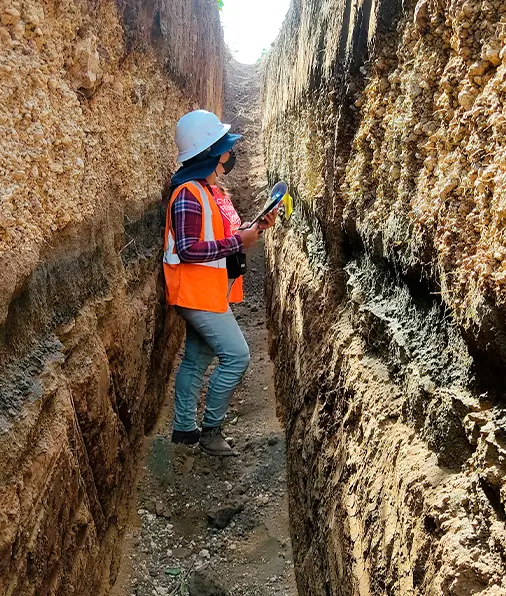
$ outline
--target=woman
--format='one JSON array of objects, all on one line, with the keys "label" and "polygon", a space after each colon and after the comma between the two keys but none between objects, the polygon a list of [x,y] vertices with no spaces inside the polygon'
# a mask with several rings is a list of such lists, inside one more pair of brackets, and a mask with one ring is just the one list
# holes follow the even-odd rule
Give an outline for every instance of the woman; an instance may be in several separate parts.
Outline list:
[{"label": "woman", "polygon": [[[261,231],[274,225],[276,213],[272,213],[259,224],[241,228],[241,222],[229,198],[216,184],[218,176],[229,174],[235,164],[234,144],[241,136],[229,133],[230,125],[223,124],[215,115],[204,110],[197,110],[182,117],[178,122],[175,139],[179,151],[178,160],[182,165],[171,181],[171,194],[167,212],[165,236],[164,269],[168,301],[186,322],[186,340],[184,356],[176,377],[175,396],[175,409],[172,442],[190,445],[199,443],[200,448],[209,455],[228,456],[235,454],[221,434],[221,428],[232,394],[242,379],[250,361],[249,348],[228,303],[242,301],[242,277],[230,281],[227,268],[238,256],[257,242]],[[220,359],[210,379],[201,431],[197,427],[197,404],[205,373],[215,355]]]}]

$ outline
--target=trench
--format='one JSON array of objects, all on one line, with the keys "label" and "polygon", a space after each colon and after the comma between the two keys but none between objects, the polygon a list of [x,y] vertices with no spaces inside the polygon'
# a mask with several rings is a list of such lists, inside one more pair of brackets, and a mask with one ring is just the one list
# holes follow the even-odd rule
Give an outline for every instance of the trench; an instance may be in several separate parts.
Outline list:
[{"label": "trench", "polygon": [[[461,596],[506,594],[506,341],[504,319],[506,264],[505,153],[506,7],[498,0],[311,0],[293,0],[277,41],[258,67],[227,60],[217,3],[206,0],[164,2],[70,3],[71,19],[59,3],[32,1],[1,12],[0,41],[2,129],[0,164],[10,183],[1,189],[0,244],[0,594],[25,596],[81,594],[147,595]],[[243,134],[237,167],[227,182],[244,219],[264,202],[268,185],[286,179],[296,204],[290,221],[281,218],[250,257],[246,301],[235,310],[252,348],[252,367],[232,403],[225,429],[240,456],[223,462],[170,443],[171,392],[183,335],[181,323],[166,304],[160,267],[163,188],[175,157],[171,136],[179,116],[198,105],[214,110]],[[175,25],[183,18],[194,25],[190,32]]]}]

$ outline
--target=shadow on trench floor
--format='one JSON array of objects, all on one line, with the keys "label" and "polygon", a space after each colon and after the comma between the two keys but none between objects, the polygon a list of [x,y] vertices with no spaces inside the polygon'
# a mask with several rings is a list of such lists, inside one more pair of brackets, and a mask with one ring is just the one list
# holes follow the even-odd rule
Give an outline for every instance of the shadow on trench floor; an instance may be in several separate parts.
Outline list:
[{"label": "shadow on trench floor", "polygon": [[240,456],[233,458],[212,458],[195,449],[170,444],[172,390],[162,429],[146,440],[146,454],[139,481],[136,503],[132,507],[131,523],[127,530],[120,574],[112,592],[113,596],[237,595],[260,596],[279,595],[296,596],[289,530],[285,466],[284,434],[276,417],[272,365],[268,358],[263,296],[264,257],[262,245],[250,254],[246,286],[246,301],[234,308],[251,350],[251,365],[241,386],[234,396],[225,427],[225,436],[232,439]]}]

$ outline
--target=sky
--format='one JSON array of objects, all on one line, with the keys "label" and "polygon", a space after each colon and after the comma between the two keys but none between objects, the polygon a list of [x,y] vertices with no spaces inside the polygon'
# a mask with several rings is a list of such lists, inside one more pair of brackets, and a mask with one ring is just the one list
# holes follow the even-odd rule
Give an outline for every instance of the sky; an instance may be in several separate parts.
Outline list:
[{"label": "sky", "polygon": [[240,62],[249,64],[254,63],[260,58],[263,49],[268,49],[276,38],[290,4],[290,0],[223,0],[223,7],[221,11],[221,19],[224,30],[225,40],[235,59]]}]

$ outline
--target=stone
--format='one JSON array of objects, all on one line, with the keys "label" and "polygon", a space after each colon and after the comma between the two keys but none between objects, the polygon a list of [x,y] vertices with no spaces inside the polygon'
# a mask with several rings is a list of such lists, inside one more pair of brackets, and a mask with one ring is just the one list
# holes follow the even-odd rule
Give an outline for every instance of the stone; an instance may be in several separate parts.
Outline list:
[{"label": "stone", "polygon": [[458,96],[458,101],[461,106],[466,110],[470,110],[472,107],[476,98],[474,94],[467,89],[463,89]]},{"label": "stone", "polygon": [[21,13],[15,7],[9,7],[4,10],[1,17],[1,21],[3,25],[17,25],[21,18]]},{"label": "stone", "polygon": [[185,474],[189,474],[193,469],[193,467],[195,462],[195,458],[190,456],[187,456],[185,460],[183,466],[183,471]]},{"label": "stone", "polygon": [[227,593],[210,571],[206,569],[207,570],[197,570],[191,575],[188,584],[189,596],[227,596]]},{"label": "stone", "polygon": [[88,97],[91,97],[97,87],[100,83],[102,75],[102,69],[97,46],[98,41],[95,35],[90,34],[84,38],[77,41],[74,50],[74,61],[69,71],[73,84],[74,88],[79,90]]},{"label": "stone", "polygon": [[215,528],[220,529],[224,529],[230,522],[235,515],[243,511],[244,507],[242,504],[228,504],[210,509],[207,513],[207,518],[210,525]]},{"label": "stone", "polygon": [[419,27],[425,27],[428,23],[429,16],[428,5],[428,0],[418,0],[418,1],[415,7],[414,16],[414,20],[415,24]]},{"label": "stone", "polygon": [[184,559],[191,555],[191,550],[187,548],[183,547],[177,547],[173,549],[173,557],[177,559]]}]

